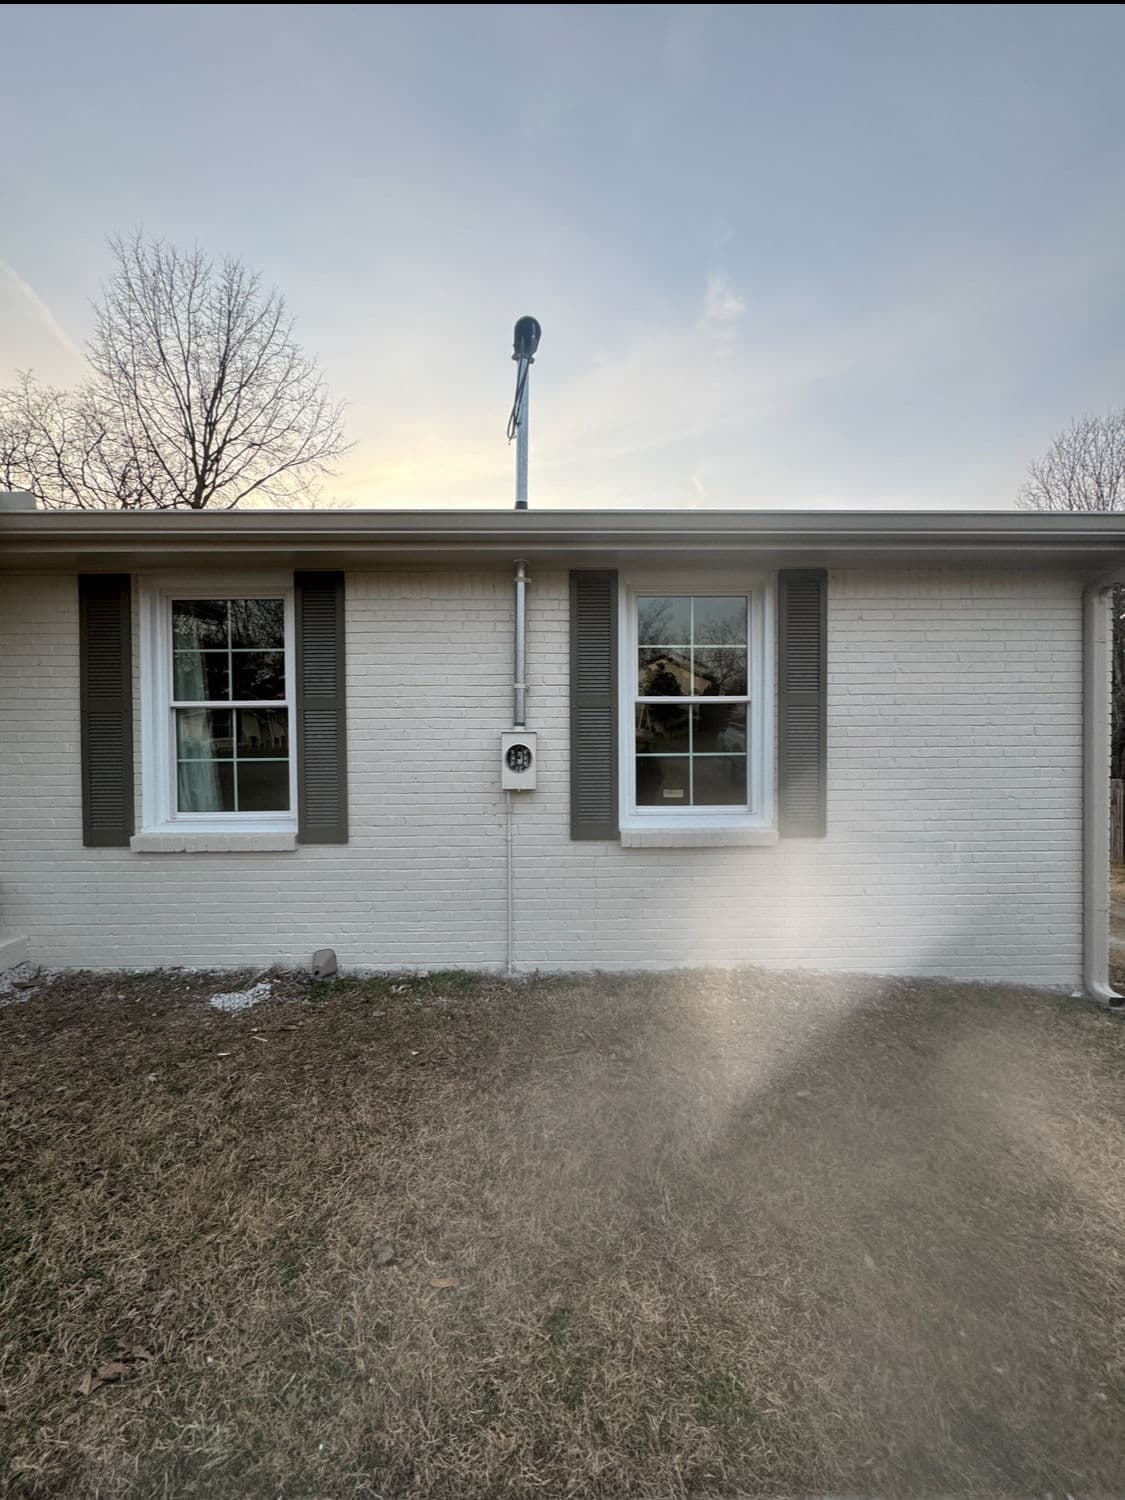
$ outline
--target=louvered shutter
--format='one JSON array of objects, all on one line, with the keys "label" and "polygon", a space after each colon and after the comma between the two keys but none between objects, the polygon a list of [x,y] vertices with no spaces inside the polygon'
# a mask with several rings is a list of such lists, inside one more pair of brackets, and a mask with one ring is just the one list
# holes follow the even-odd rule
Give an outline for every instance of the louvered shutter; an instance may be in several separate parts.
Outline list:
[{"label": "louvered shutter", "polygon": [[571,726],[570,741],[571,781],[571,838],[577,840],[618,840],[617,572],[606,570],[577,570],[570,573]]},{"label": "louvered shutter", "polygon": [[827,741],[826,718],[827,576],[824,570],[782,570],[779,576],[779,833],[786,837],[823,837],[826,832]]},{"label": "louvered shutter", "polygon": [[128,575],[79,575],[79,605],[81,758],[83,845],[90,847],[127,847],[134,829],[131,603],[131,583]]},{"label": "louvered shutter", "polygon": [[345,675],[344,575],[340,572],[299,572],[295,574],[296,629],[298,816],[298,842],[309,844],[340,844],[348,841]]}]

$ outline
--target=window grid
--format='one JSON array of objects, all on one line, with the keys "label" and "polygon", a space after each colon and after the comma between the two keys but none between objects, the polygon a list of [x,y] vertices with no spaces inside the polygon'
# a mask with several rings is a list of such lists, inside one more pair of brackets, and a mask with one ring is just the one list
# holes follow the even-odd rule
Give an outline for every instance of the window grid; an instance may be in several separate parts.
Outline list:
[{"label": "window grid", "polygon": [[[281,646],[234,646],[233,641],[233,604],[251,599],[256,596],[200,599],[178,596],[168,600],[169,617],[172,621],[172,696],[170,701],[171,739],[175,769],[172,804],[178,816],[196,817],[231,816],[243,812],[238,765],[290,764],[291,754],[270,756],[238,756],[242,710],[261,710],[285,712],[286,742],[291,746],[292,716],[288,687],[288,643],[283,623]],[[186,811],[180,807],[181,768],[202,761],[231,767],[233,809],[226,813],[214,809],[204,812]],[[179,712],[191,710],[230,714],[231,755],[185,756],[180,755]],[[174,621],[177,604],[224,604],[226,609],[225,644],[217,646],[199,645],[193,650],[177,646]],[[177,657],[202,657],[207,654],[227,656],[228,662],[226,678],[228,696],[224,698],[189,698],[176,696]],[[269,699],[233,698],[235,656],[261,656],[268,653],[282,657],[283,696]],[[286,813],[290,811],[291,795],[287,790],[286,807],[270,810],[250,809]],[[284,620],[285,600],[278,597]]]},{"label": "window grid", "polygon": [[[640,618],[640,599],[636,599],[634,617],[637,621],[636,649],[633,654],[634,700],[638,708],[651,705],[684,708],[686,715],[688,749],[681,751],[641,751],[636,749],[636,709],[634,713],[634,761],[674,760],[687,762],[687,799],[678,810],[697,810],[701,807],[745,810],[750,804],[750,719],[752,702],[750,660],[750,595],[695,595],[666,597],[686,599],[688,606],[689,640],[685,642],[650,642],[643,639]],[[699,760],[723,760],[731,758],[730,750],[695,750],[696,709],[732,705],[744,708],[743,749],[735,753],[744,759],[743,801],[728,803],[696,803],[695,762]],[[689,682],[695,686],[697,648],[700,652],[737,651],[743,655],[746,690],[745,694],[689,694],[667,695],[643,694],[640,690],[640,656],[645,650],[687,652]],[[698,599],[739,597],[744,605],[742,635],[737,643],[696,642],[695,613]],[[641,804],[638,799],[637,805],[647,808],[659,807],[664,804]]]},{"label": "window grid", "polygon": [[[238,756],[238,746],[240,737],[238,720],[231,719],[231,756],[192,757],[176,755],[176,803],[178,813],[184,813],[179,807],[179,782],[180,768],[204,760],[217,765],[229,765],[232,769],[233,813],[245,811],[240,805],[240,780],[238,770],[240,764],[259,766],[273,764],[288,764],[290,756]],[[176,710],[190,708],[217,712],[232,712],[260,707],[275,710],[287,709],[287,705],[276,700],[266,702],[228,704],[211,702],[173,703],[173,741],[178,745]],[[288,811],[287,807],[276,811]]]}]

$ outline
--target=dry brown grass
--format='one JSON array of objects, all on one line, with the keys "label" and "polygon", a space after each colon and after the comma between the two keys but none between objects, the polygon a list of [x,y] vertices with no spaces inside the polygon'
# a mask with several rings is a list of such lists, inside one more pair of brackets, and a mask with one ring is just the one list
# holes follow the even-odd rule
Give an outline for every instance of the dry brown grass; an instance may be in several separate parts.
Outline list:
[{"label": "dry brown grass", "polygon": [[[209,1012],[207,978],[73,976],[0,1015],[0,1489],[13,1497],[552,1497],[842,1493],[1124,1493],[1125,1026],[1077,1003],[1012,989],[745,973],[502,982],[456,975],[312,988],[293,977],[273,1001],[239,1018]],[[85,1397],[75,1389],[100,1360],[141,1345],[152,1357]]]}]

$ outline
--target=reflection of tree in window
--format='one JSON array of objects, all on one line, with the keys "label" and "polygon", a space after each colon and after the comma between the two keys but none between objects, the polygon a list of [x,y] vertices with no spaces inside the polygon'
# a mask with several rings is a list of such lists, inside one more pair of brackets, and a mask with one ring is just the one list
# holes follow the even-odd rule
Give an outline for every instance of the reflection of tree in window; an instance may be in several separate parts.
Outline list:
[{"label": "reflection of tree in window", "polygon": [[700,684],[695,690],[700,696],[744,696],[746,692],[746,660],[744,651],[736,651],[705,648],[696,652],[696,676]]},{"label": "reflection of tree in window", "polygon": [[655,663],[655,670],[648,675],[646,681],[646,696],[654,697],[671,696],[679,696],[682,691],[679,681],[668,668],[666,661],[662,660]]},{"label": "reflection of tree in window", "polygon": [[251,599],[230,600],[231,642],[233,647],[261,649],[268,648],[281,649],[284,645],[284,607],[282,599]]},{"label": "reflection of tree in window", "polygon": [[689,633],[684,629],[673,634],[673,618],[677,605],[684,606],[688,600],[656,597],[645,597],[638,602],[638,642],[643,645],[687,645]]}]

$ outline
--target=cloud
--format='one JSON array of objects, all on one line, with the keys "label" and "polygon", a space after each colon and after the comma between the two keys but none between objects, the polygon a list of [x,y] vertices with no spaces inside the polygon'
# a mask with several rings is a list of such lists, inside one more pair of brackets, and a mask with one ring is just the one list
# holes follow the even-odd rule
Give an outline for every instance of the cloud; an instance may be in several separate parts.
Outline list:
[{"label": "cloud", "polygon": [[733,289],[727,277],[721,273],[713,273],[708,280],[700,323],[700,328],[725,342],[732,341],[742,320],[747,312],[747,304],[744,298]]},{"label": "cloud", "polygon": [[69,354],[77,358],[83,358],[83,351],[71,338],[48,304],[24,278],[7,262],[0,258],[0,276],[29,310],[44,330]]}]

